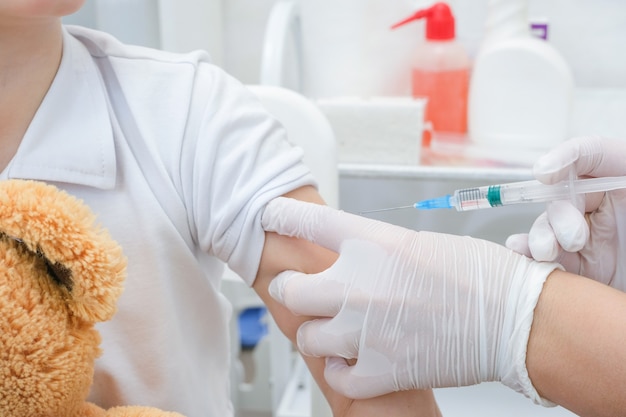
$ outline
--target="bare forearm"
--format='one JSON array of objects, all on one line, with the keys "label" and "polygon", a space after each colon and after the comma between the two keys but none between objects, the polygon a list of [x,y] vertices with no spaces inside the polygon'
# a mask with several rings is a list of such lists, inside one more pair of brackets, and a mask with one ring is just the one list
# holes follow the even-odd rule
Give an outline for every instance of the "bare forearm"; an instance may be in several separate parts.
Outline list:
[{"label": "bare forearm", "polygon": [[[321,272],[334,263],[338,254],[305,241],[269,233],[268,232],[258,275],[253,287],[268,307],[278,326],[289,339],[295,342],[297,328],[312,317],[296,316],[269,296],[268,289],[270,282],[278,273],[288,269],[309,273]],[[311,373],[330,404],[335,416],[357,416],[362,417],[387,415],[435,417],[440,415],[432,391],[403,391],[367,400],[353,401],[334,392],[326,383],[323,376],[325,362],[323,358],[306,357],[305,360]],[[306,186],[289,195],[290,197],[312,202],[323,204],[322,200],[315,190]]]},{"label": "bare forearm", "polygon": [[626,325],[626,294],[594,281],[556,270],[547,280],[536,308],[527,351],[527,367],[534,386],[542,396],[582,416],[626,416]]},{"label": "bare forearm", "polygon": [[[323,271],[335,262],[337,255],[333,252],[308,242],[301,240],[266,232],[266,238],[258,274],[253,287],[269,309],[282,332],[295,343],[296,332],[299,326],[311,317],[296,317],[287,309],[271,297],[268,292],[269,285],[274,277],[279,273],[288,269],[309,273],[315,273]],[[304,187],[286,195],[306,201],[325,204],[316,190],[311,187]]]},{"label": "bare forearm", "polygon": [[[414,391],[403,391],[367,400],[353,401],[334,392],[326,383],[323,375],[325,363],[325,358],[303,357],[313,377],[331,406],[334,416],[357,417],[377,417],[385,415],[420,417],[441,417],[432,390]],[[297,329],[303,322],[312,318],[305,316],[294,316],[281,305],[272,299],[267,292],[265,284],[254,285],[258,292],[272,314],[281,330],[294,342]]]}]

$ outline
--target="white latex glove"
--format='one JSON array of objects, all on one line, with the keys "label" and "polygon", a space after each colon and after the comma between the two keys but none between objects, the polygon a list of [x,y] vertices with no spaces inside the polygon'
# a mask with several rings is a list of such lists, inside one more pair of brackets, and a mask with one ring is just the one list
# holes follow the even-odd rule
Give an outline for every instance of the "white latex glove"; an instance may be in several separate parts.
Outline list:
[{"label": "white latex glove", "polygon": [[[626,292],[626,269],[624,253],[626,249],[626,190],[616,190],[611,192],[588,194],[582,197],[581,210],[577,209],[571,202],[563,201],[548,203],[546,211],[537,218],[528,234],[511,235],[507,240],[506,246],[518,252],[542,261],[559,261],[568,271],[594,279]],[[568,179],[572,168],[579,177],[626,176],[626,140],[614,140],[595,137],[583,137],[567,141],[539,159],[534,166],[534,175],[539,181],[549,184]]]},{"label": "white latex glove", "polygon": [[[279,274],[270,285],[270,294],[296,314],[323,317],[303,324],[297,334],[298,348],[305,355],[328,357],[324,376],[331,387],[350,398],[365,398],[400,390],[469,385],[487,381],[500,381],[544,405],[552,404],[541,399],[530,382],[525,364],[526,349],[535,306],[546,278],[559,265],[537,262],[494,243],[469,237],[415,231],[350,214],[327,207],[279,197],[268,204],[262,219],[265,230],[308,240],[339,253],[338,260],[326,271],[312,275],[289,271]],[[349,366],[344,358],[358,358],[355,365]]]}]

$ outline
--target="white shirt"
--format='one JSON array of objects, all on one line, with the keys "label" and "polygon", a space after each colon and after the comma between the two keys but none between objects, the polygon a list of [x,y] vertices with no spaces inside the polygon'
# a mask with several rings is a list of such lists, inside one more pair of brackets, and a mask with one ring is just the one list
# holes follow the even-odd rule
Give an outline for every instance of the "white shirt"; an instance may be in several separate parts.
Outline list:
[{"label": "white shirt", "polygon": [[260,218],[264,205],[271,199],[313,181],[308,169],[301,164],[302,150],[289,145],[284,132],[242,85],[208,62],[207,55],[200,52],[180,55],[122,44],[108,35],[83,28],[69,26],[65,29],[63,58],[57,76],[2,178],[23,178],[47,181],[82,199],[96,212],[98,219],[121,245],[128,259],[128,277],[116,316],[101,326],[103,355],[98,361],[90,400],[106,408],[120,404],[148,405],[194,417],[226,417],[233,414],[230,402],[228,321],[232,310],[219,290],[224,260],[250,284],[254,281],[264,241]]}]

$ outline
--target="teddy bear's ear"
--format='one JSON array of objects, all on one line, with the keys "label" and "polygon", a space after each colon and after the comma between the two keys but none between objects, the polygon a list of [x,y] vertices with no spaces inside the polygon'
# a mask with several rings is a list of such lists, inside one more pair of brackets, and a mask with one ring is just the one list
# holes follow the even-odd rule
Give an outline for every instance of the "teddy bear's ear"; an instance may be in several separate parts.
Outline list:
[{"label": "teddy bear's ear", "polygon": [[126,260],[119,245],[110,237],[107,231],[95,224],[95,215],[83,202],[53,186],[36,181],[20,180],[0,181],[0,232],[23,243],[28,249],[44,259],[51,279],[63,289],[68,306],[76,317],[92,322],[109,320],[115,312],[117,300],[122,291],[126,268]]}]

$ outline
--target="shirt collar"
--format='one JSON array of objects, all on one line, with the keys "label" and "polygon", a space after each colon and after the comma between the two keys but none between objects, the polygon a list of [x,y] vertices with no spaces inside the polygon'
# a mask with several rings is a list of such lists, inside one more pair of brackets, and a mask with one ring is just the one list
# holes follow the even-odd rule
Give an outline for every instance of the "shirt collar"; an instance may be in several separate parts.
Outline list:
[{"label": "shirt collar", "polygon": [[27,130],[15,156],[7,168],[6,173],[9,178],[18,178],[79,184],[105,189],[114,188],[116,176],[116,162],[113,135],[105,91],[99,72],[87,48],[63,28],[63,54],[59,69],[51,86]]}]

